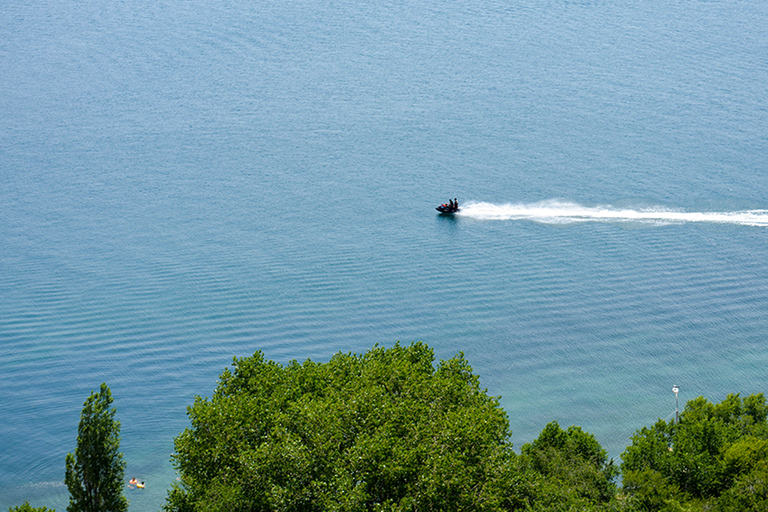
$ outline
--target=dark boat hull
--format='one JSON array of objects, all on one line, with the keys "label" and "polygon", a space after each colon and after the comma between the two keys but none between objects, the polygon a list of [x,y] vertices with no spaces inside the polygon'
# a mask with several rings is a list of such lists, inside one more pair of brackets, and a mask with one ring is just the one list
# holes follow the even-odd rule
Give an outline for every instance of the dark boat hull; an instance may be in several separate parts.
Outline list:
[{"label": "dark boat hull", "polygon": [[461,210],[458,208],[453,207],[446,205],[441,205],[436,208],[436,210],[443,214],[453,214],[458,212]]}]

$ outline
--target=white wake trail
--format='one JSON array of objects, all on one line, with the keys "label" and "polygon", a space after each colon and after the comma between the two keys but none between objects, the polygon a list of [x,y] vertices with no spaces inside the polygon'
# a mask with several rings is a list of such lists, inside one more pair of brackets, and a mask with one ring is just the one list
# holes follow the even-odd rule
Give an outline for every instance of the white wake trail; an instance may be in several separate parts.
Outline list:
[{"label": "white wake trail", "polygon": [[751,210],[727,212],[689,212],[672,210],[659,207],[636,209],[607,206],[586,207],[575,203],[556,201],[546,201],[532,204],[495,204],[484,202],[471,202],[462,206],[459,216],[485,220],[526,220],[550,224],[564,224],[584,222],[630,222],[660,224],[671,224],[693,222],[730,224],[750,226],[768,227],[768,210]]}]

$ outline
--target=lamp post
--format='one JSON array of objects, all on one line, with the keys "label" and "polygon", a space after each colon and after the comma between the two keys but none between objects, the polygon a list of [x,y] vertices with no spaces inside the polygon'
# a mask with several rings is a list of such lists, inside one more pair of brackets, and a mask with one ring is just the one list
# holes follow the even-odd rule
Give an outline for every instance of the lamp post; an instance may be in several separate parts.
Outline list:
[{"label": "lamp post", "polygon": [[679,387],[675,384],[672,389],[675,395],[676,399],[676,423],[679,423],[679,416],[678,397]]}]

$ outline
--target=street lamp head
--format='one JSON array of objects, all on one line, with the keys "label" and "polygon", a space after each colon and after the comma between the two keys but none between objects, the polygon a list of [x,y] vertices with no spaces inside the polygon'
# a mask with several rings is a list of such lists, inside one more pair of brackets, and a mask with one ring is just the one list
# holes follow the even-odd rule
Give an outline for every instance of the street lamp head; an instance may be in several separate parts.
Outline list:
[{"label": "street lamp head", "polygon": [[679,387],[676,385],[674,385],[672,389],[673,392],[677,395],[679,391]]}]

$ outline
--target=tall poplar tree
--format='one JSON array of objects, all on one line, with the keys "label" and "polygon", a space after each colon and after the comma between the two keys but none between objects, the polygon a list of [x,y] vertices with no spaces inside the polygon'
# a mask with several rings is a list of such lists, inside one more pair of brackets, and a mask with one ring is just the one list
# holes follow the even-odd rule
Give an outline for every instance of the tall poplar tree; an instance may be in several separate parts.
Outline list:
[{"label": "tall poplar tree", "polygon": [[106,383],[102,383],[99,393],[93,392],[84,403],[78,430],[77,447],[74,454],[68,453],[66,457],[66,468],[65,481],[70,493],[70,502],[67,508],[67,512],[126,512],[128,507],[128,499],[123,495],[125,463],[119,449],[120,422],[115,419],[116,410],[111,407],[113,400],[111,392]]}]

